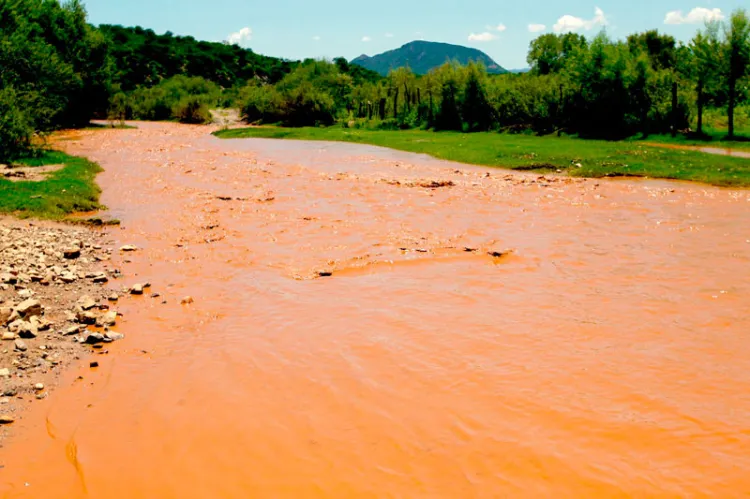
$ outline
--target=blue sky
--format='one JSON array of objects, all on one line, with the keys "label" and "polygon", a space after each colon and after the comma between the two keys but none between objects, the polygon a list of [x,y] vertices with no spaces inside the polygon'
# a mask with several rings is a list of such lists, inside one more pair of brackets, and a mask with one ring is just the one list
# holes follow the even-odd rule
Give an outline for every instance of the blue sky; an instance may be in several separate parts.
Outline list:
[{"label": "blue sky", "polygon": [[232,40],[259,53],[292,59],[343,56],[350,59],[364,53],[372,55],[397,47],[415,39],[446,42],[480,48],[506,68],[521,68],[526,66],[525,58],[529,42],[543,32],[575,31],[591,37],[605,26],[611,37],[622,38],[633,32],[657,28],[682,40],[689,40],[707,17],[728,17],[732,10],[747,5],[747,0],[618,0],[380,0],[376,1],[336,0],[84,0],[92,23],[140,25],[161,33],[166,31],[212,41]]}]

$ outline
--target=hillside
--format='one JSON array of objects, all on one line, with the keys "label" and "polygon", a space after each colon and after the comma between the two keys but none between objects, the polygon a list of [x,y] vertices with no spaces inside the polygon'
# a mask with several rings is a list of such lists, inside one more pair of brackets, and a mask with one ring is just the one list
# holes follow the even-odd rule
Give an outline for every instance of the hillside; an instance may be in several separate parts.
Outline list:
[{"label": "hillside", "polygon": [[149,29],[111,25],[102,25],[98,28],[110,41],[110,54],[113,59],[114,81],[120,84],[123,90],[129,91],[140,85],[151,86],[166,78],[178,75],[202,77],[225,87],[243,83],[257,76],[273,83],[279,80],[299,63],[257,54],[249,49],[223,43],[199,41],[191,37],[176,36],[169,32],[160,35]]},{"label": "hillside", "polygon": [[392,69],[408,66],[417,74],[424,74],[448,61],[457,61],[462,64],[466,64],[471,61],[484,63],[489,73],[498,74],[508,72],[486,54],[479,50],[462,46],[436,42],[420,41],[413,41],[399,48],[372,57],[365,55],[356,58],[350,62],[385,75]]}]

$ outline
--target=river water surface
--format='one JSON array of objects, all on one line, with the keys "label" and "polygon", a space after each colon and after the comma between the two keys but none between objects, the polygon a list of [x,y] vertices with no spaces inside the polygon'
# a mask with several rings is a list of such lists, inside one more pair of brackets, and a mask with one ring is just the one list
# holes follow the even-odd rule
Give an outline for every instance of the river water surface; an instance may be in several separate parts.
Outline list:
[{"label": "river water surface", "polygon": [[[98,369],[72,369],[49,399],[34,403],[0,452],[0,491],[4,497],[75,498],[426,498],[690,496],[744,497],[750,488],[750,193],[695,184],[638,180],[583,180],[516,174],[442,162],[421,156],[358,145],[254,140],[223,141],[207,135],[207,128],[141,123],[138,129],[70,133],[61,147],[102,164],[103,201],[123,226],[111,231],[117,244],[136,244],[141,250],[119,262],[128,283],[150,281],[161,297],[122,300],[124,340],[110,346]],[[179,304],[184,295],[195,297],[192,305]]]}]

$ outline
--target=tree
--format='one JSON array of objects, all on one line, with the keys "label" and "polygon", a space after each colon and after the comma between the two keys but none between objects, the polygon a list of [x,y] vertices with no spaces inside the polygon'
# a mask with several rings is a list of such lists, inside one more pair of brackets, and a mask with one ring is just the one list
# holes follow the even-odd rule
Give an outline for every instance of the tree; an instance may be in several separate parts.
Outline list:
[{"label": "tree", "polygon": [[699,31],[689,45],[690,62],[685,69],[695,83],[697,106],[697,134],[703,135],[703,113],[705,102],[705,90],[714,83],[719,72],[719,62],[716,55],[720,53],[719,24],[715,22],[707,25],[705,31]]},{"label": "tree", "polygon": [[484,68],[474,63],[470,63],[466,68],[467,76],[461,110],[462,117],[467,126],[468,131],[485,131],[489,129],[492,123],[492,118],[491,109],[488,103],[483,85],[486,75]]},{"label": "tree", "polygon": [[725,70],[728,80],[729,97],[728,108],[728,135],[730,139],[734,138],[734,114],[737,96],[737,82],[746,75],[750,66],[750,20],[745,9],[739,9],[732,13],[729,23],[725,27],[725,41],[724,45],[725,57]]},{"label": "tree", "polygon": [[648,55],[651,66],[656,70],[671,69],[675,66],[676,60],[676,41],[672,36],[661,34],[656,30],[650,30],[645,32],[629,35],[627,41],[631,53],[636,54],[642,52]]},{"label": "tree", "polygon": [[567,33],[562,35],[548,34],[542,35],[531,42],[529,52],[527,57],[527,61],[535,74],[542,75],[557,73],[564,69],[570,57],[572,56],[579,50],[586,47],[587,43],[586,39],[581,35],[573,33]]}]

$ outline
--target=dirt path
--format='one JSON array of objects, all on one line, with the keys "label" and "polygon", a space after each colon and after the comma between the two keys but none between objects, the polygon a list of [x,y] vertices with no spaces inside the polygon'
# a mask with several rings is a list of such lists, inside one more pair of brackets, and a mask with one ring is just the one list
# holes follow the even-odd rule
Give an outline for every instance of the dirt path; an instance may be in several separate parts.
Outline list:
[{"label": "dirt path", "polygon": [[121,330],[129,339],[96,373],[77,383],[74,369],[58,391],[32,409],[15,437],[0,452],[3,497],[79,498],[199,497],[482,497],[739,496],[750,489],[750,370],[748,366],[750,319],[750,192],[666,182],[556,179],[462,166],[366,146],[278,141],[222,141],[206,135],[206,128],[143,123],[138,130],[107,130],[69,135],[63,148],[102,164],[103,201],[124,226],[112,234],[116,244],[132,243],[142,248],[123,269],[138,279],[163,282],[163,299],[125,305]]},{"label": "dirt path", "polygon": [[674,144],[643,142],[642,144],[647,146],[671,149],[696,151],[716,155],[727,156],[750,159],[750,151],[725,147],[703,146],[698,146]]}]

